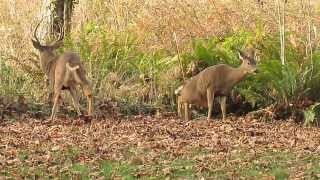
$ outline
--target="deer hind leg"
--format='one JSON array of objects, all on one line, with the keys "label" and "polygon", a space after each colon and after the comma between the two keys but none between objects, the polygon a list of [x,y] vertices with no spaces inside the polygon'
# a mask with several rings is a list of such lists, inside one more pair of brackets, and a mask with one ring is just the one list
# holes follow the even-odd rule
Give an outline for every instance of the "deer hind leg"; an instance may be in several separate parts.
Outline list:
[{"label": "deer hind leg", "polygon": [[222,115],[222,120],[224,121],[226,117],[226,96],[221,96],[220,99],[220,103]]},{"label": "deer hind leg", "polygon": [[81,115],[79,100],[79,97],[77,91],[75,87],[70,87],[70,90],[69,91],[72,97],[73,103],[78,115]]},{"label": "deer hind leg", "polygon": [[208,113],[207,120],[210,120],[211,118],[213,107],[214,99],[214,95],[213,91],[209,88],[207,90],[207,97],[208,109]]},{"label": "deer hind leg", "polygon": [[54,93],[54,97],[53,104],[54,102],[51,115],[51,120],[54,120],[55,116],[56,113],[59,105],[60,94],[61,92],[61,88],[57,88]]},{"label": "deer hind leg", "polygon": [[91,116],[92,116],[93,110],[93,98],[91,86],[89,84],[85,84],[84,86],[83,84],[83,89],[84,93],[87,98],[88,108],[88,115]]},{"label": "deer hind leg", "polygon": [[191,119],[192,115],[192,110],[191,112],[192,108],[191,110],[192,106],[191,104],[188,104],[188,119]]},{"label": "deer hind leg", "polygon": [[178,117],[182,117],[182,111],[181,113],[182,108],[182,104],[180,96],[178,96],[177,101],[177,105]]}]

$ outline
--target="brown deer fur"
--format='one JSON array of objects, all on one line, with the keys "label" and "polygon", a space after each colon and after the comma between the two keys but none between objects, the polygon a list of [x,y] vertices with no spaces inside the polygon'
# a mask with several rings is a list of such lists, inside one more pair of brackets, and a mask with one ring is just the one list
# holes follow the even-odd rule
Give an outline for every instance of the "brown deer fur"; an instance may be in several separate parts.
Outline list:
[{"label": "brown deer fur", "polygon": [[51,116],[51,120],[55,119],[56,110],[57,112],[59,98],[62,90],[68,90],[72,96],[73,102],[78,114],[81,115],[80,109],[78,93],[77,86],[79,85],[81,86],[88,101],[88,115],[91,116],[93,110],[92,103],[92,95],[91,84],[87,78],[85,68],[81,62],[78,54],[71,52],[67,52],[60,55],[56,55],[55,50],[62,45],[63,34],[62,31],[58,40],[50,45],[41,45],[41,44],[36,35],[37,30],[41,22],[35,27],[34,36],[32,40],[33,45],[40,53],[40,60],[41,66],[49,81],[50,89],[53,93],[53,106]]},{"label": "brown deer fur", "polygon": [[[178,98],[177,102],[178,106],[178,115],[186,120],[190,119],[191,114],[189,111],[191,104],[194,104],[205,107],[208,107],[208,113],[207,120],[211,119],[212,112],[214,99],[215,97],[219,97],[223,121],[226,116],[226,98],[229,94],[233,87],[245,78],[247,74],[256,72],[256,64],[253,51],[249,54],[239,51],[239,56],[242,61],[242,63],[239,67],[235,68],[225,64],[221,64],[209,67],[205,69],[195,76],[185,82],[185,84],[181,86],[177,89],[175,93],[178,94]],[[184,108],[184,113],[181,112]]]}]

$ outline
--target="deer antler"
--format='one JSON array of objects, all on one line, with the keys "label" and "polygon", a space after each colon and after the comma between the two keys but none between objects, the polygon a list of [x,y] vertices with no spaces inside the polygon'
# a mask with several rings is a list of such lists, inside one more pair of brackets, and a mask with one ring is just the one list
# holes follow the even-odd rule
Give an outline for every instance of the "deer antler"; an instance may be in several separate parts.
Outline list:
[{"label": "deer antler", "polygon": [[37,25],[34,31],[33,37],[33,41],[34,40],[38,43],[40,44],[38,45],[41,45],[40,41],[37,36],[37,32],[40,25],[43,20],[43,17]]},{"label": "deer antler", "polygon": [[50,44],[52,45],[50,46],[58,46],[56,45],[60,44],[64,37],[64,30],[63,25],[60,24],[62,23],[58,23],[59,29],[59,38]]},{"label": "deer antler", "polygon": [[34,30],[32,40],[31,38],[32,41],[40,46],[42,46],[39,39],[38,40],[37,33],[38,29],[42,21],[42,18],[40,22],[39,22]]},{"label": "deer antler", "polygon": [[[58,24],[59,28],[59,35],[58,39],[51,43],[50,42],[51,46],[50,44],[51,47],[56,47],[54,46],[58,47],[63,39],[64,35],[63,26],[62,27],[61,23]],[[39,38],[37,36],[37,32],[40,25],[43,21],[43,17],[37,25],[34,31],[32,40],[38,44],[38,46],[43,46],[45,45],[41,45]],[[45,46],[47,46],[46,44]]]},{"label": "deer antler", "polygon": [[248,57],[247,53],[246,53],[241,50],[237,48],[236,50],[237,50],[239,54],[243,57],[248,58]]},{"label": "deer antler", "polygon": [[250,61],[254,62],[256,58],[256,53],[255,49],[251,48],[252,49],[246,50],[249,52],[245,52],[239,49],[236,49],[242,57],[246,57],[245,58],[250,60]]}]

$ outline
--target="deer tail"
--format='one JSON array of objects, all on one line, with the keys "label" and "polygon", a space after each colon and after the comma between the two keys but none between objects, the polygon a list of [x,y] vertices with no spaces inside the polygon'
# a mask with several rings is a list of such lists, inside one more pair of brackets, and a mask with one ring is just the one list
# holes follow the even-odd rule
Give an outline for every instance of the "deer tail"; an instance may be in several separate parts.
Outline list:
[{"label": "deer tail", "polygon": [[69,63],[66,63],[66,67],[68,71],[72,73],[74,77],[77,82],[81,82],[81,80],[76,70],[80,68],[79,65],[77,65],[73,67],[71,67]]},{"label": "deer tail", "polygon": [[184,86],[182,85],[178,87],[175,91],[175,95],[180,95],[181,91],[182,90]]}]

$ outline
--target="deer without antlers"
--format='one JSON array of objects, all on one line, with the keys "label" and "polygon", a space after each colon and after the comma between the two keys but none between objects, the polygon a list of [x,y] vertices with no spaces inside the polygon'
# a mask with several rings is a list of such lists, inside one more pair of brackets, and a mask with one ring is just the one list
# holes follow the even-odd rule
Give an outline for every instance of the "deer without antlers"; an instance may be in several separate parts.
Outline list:
[{"label": "deer without antlers", "polygon": [[51,120],[55,119],[55,115],[58,107],[58,103],[60,96],[62,90],[68,90],[71,94],[74,105],[79,116],[81,114],[78,93],[77,87],[79,84],[82,88],[84,93],[87,98],[88,104],[88,115],[91,116],[93,109],[92,105],[93,101],[92,93],[91,84],[86,75],[86,70],[81,62],[78,54],[71,52],[66,52],[58,56],[55,52],[56,49],[63,45],[63,31],[61,26],[60,29],[60,35],[58,39],[49,45],[42,45],[39,40],[37,36],[37,30],[41,22],[40,20],[35,29],[32,40],[33,45],[40,53],[40,61],[41,67],[47,77],[49,81],[50,90],[53,94],[53,106],[51,116]]},{"label": "deer without antlers", "polygon": [[[247,74],[257,72],[255,57],[255,53],[252,49],[251,52],[247,53],[239,51],[239,57],[242,61],[242,63],[239,67],[235,68],[225,64],[221,64],[212,66],[205,69],[195,76],[185,82],[184,85],[180,86],[175,92],[178,96],[177,100],[178,108],[178,115],[186,120],[190,119],[191,114],[189,110],[191,104],[194,104],[205,107],[208,107],[208,113],[207,120],[211,119],[212,110],[215,97],[221,97],[219,98],[222,114],[222,119],[225,120],[226,116],[226,98],[229,94],[233,87],[245,78]],[[184,115],[182,110],[184,109]]]}]

